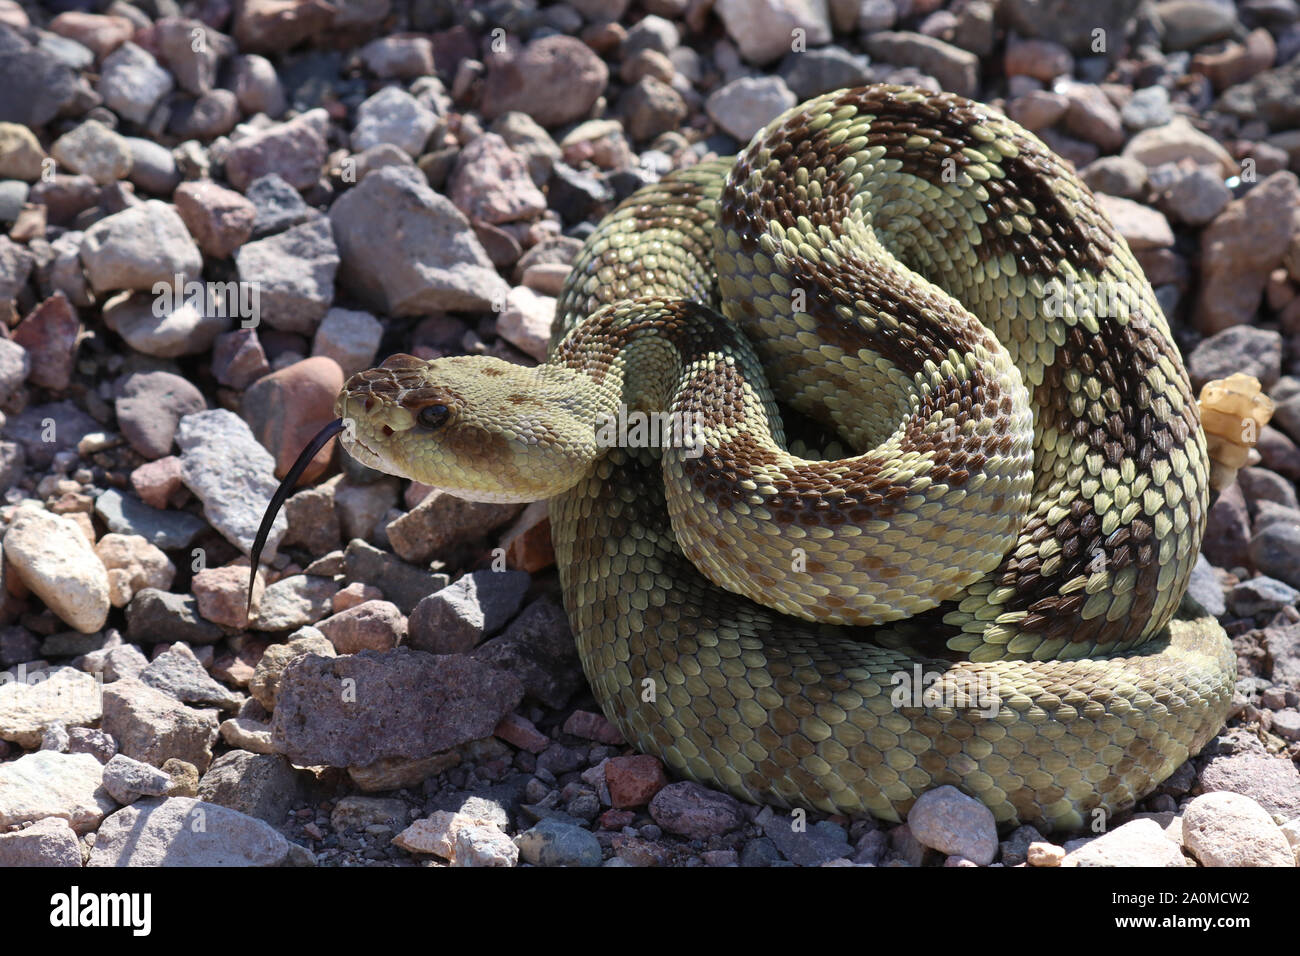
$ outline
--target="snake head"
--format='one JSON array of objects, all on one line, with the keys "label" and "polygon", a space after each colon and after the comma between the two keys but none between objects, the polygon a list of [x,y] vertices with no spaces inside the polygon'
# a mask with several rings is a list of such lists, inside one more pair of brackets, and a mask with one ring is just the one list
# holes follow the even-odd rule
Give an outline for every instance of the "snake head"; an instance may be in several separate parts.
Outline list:
[{"label": "snake head", "polygon": [[335,407],[345,424],[341,439],[346,450],[361,463],[384,472],[405,477],[474,501],[525,502],[549,498],[574,484],[596,451],[591,425],[583,426],[584,413],[547,367],[525,368],[488,356],[458,356],[428,362],[400,353],[375,368],[355,374],[346,382]]}]

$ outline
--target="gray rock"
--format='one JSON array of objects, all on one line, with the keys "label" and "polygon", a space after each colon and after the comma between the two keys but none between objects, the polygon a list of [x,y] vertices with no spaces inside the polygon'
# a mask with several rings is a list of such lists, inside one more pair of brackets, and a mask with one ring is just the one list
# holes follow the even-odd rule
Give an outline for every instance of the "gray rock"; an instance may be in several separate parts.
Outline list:
[{"label": "gray rock", "polygon": [[136,137],[126,137],[125,140],[131,156],[131,166],[127,178],[140,189],[158,196],[170,196],[182,179],[170,150],[150,140]]},{"label": "gray rock", "polygon": [[312,110],[289,121],[263,130],[251,131],[236,140],[227,155],[225,167],[228,180],[237,191],[245,192],[252,182],[271,173],[277,174],[296,189],[305,190],[317,183],[326,158],[327,146],[323,133],[328,129],[328,118],[323,110]]},{"label": "gray rock", "polygon": [[592,833],[578,826],[553,819],[545,819],[518,837],[517,842],[520,854],[525,861],[536,866],[551,867],[597,867],[601,865],[602,853],[600,844]]},{"label": "gray rock", "polygon": [[311,333],[327,312],[334,296],[334,279],[340,260],[328,219],[317,218],[270,237],[245,244],[237,252],[235,258],[241,280],[254,284],[259,291],[261,315],[269,326],[285,331]]},{"label": "gray rock", "polygon": [[326,314],[317,329],[313,343],[312,354],[328,356],[336,361],[346,377],[369,368],[374,364],[383,333],[383,324],[368,312],[333,307]]},{"label": "gray rock", "polygon": [[1265,756],[1253,753],[1235,753],[1210,757],[1201,773],[1199,786],[1202,792],[1228,791],[1249,797],[1270,813],[1288,820],[1300,815],[1300,771],[1293,762],[1282,757]]},{"label": "gray rock", "polygon": [[1162,206],[1173,218],[1193,226],[1202,226],[1212,221],[1227,205],[1233,196],[1218,171],[1207,167],[1198,167],[1177,179],[1163,194]]},{"label": "gray rock", "polygon": [[1279,378],[1282,354],[1282,339],[1279,332],[1243,325],[1228,328],[1201,341],[1188,357],[1187,365],[1194,389],[1198,392],[1205,383],[1214,379],[1226,378],[1237,371],[1258,378],[1267,392]]},{"label": "gray rock", "polygon": [[257,630],[272,631],[290,631],[320,621],[331,614],[333,597],[339,586],[330,578],[313,575],[293,575],[267,586],[258,602],[255,621],[249,624]]},{"label": "gray rock", "polygon": [[1194,798],[1183,813],[1182,830],[1185,844],[1189,852],[1204,866],[1223,867],[1295,867],[1296,855],[1283,832],[1273,821],[1268,812],[1255,801],[1245,796],[1229,792],[1213,792]]},{"label": "gray rock", "polygon": [[79,842],[76,833],[65,819],[54,817],[47,817],[22,830],[0,834],[0,867],[82,867],[82,862]]},{"label": "gray rock", "polygon": [[52,726],[76,727],[95,724],[101,717],[100,683],[91,675],[70,667],[56,667],[45,670],[20,672],[17,679],[0,683],[0,740],[11,741],[26,749],[33,749],[40,746],[44,733]]},{"label": "gray rock", "polygon": [[413,157],[421,154],[438,121],[437,115],[399,87],[387,86],[358,106],[356,123],[352,133],[351,142],[353,150],[359,152],[383,143],[395,144]]},{"label": "gray rock", "polygon": [[551,599],[543,598],[528,605],[501,635],[486,642],[471,652],[471,657],[502,669],[520,679],[528,697],[557,709],[563,707],[584,680],[577,664],[576,649],[571,628],[563,609]]},{"label": "gray rock", "polygon": [[1239,583],[1231,588],[1226,597],[1226,605],[1236,616],[1249,618],[1258,615],[1271,616],[1284,607],[1297,605],[1300,601],[1300,592],[1289,585],[1268,576],[1261,575]]},{"label": "gray rock", "polygon": [[1171,121],[1173,117],[1168,90],[1161,85],[1153,85],[1136,90],[1120,111],[1121,118],[1125,126],[1131,130],[1140,130],[1162,126]]},{"label": "gray rock", "polygon": [[201,519],[187,512],[159,510],[145,504],[135,496],[110,488],[95,499],[95,512],[113,533],[140,535],[156,547],[165,551],[187,548],[207,526]]},{"label": "gray rock", "polygon": [[839,46],[829,46],[818,49],[810,49],[803,52],[788,54],[782,62],[779,72],[786,84],[800,102],[821,94],[844,88],[859,86],[870,81],[870,69],[866,57],[853,54]]},{"label": "gray rock", "polygon": [[1233,7],[1205,0],[1165,0],[1155,5],[1155,12],[1164,28],[1164,49],[1170,51],[1190,50],[1212,41],[1231,36],[1239,27]]},{"label": "gray rock", "polygon": [[152,290],[157,282],[171,286],[177,273],[192,279],[201,273],[203,258],[173,206],[158,200],[149,200],[101,219],[85,231],[80,254],[91,285],[97,294],[116,290]]},{"label": "gray rock", "polygon": [[171,696],[184,703],[216,707],[223,710],[235,710],[244,699],[213,679],[204,668],[187,645],[178,642],[171,645],[169,649],[156,657],[139,676],[140,681]]},{"label": "gray rock", "polygon": [[116,754],[103,767],[103,786],[120,805],[126,806],[145,796],[163,796],[171,785],[171,776],[164,771],[121,754]]},{"label": "gray rock", "polygon": [[307,221],[318,213],[305,203],[297,190],[280,176],[274,173],[270,173],[250,182],[245,194],[246,198],[253,202],[256,209],[252,238],[259,239]]},{"label": "gray rock", "polygon": [[1067,843],[1067,853],[1061,865],[1066,866],[1108,867],[1134,866],[1157,867],[1180,867],[1193,865],[1182,853],[1178,845],[1167,837],[1159,823],[1151,819],[1136,819],[1096,838]]},{"label": "gray rock", "polygon": [[126,607],[126,631],[132,640],[142,644],[171,644],[178,640],[189,645],[216,644],[221,638],[221,628],[199,616],[199,601],[193,594],[178,594],[153,588],[144,588],[138,591]]},{"label": "gray rock", "polygon": [[1221,617],[1226,611],[1224,588],[1217,574],[1204,555],[1198,555],[1198,559],[1192,571],[1189,581],[1188,594],[1208,612],[1215,617]]},{"label": "gray rock", "polygon": [[118,741],[120,753],[159,767],[168,759],[177,758],[204,770],[210,764],[219,726],[215,711],[190,709],[172,696],[132,678],[123,678],[105,686],[103,728]]},{"label": "gray rock", "polygon": [[979,865],[986,865],[992,862],[998,850],[997,827],[991,811],[983,804],[951,786],[942,786],[921,795],[908,813],[907,823],[916,839],[921,843],[945,854],[961,856]]},{"label": "gray rock", "polygon": [[938,80],[944,89],[968,97],[976,97],[978,93],[980,62],[976,55],[938,39],[917,33],[884,31],[866,37],[865,44],[867,51],[874,59],[901,66],[914,67]]},{"label": "gray rock", "polygon": [[410,615],[423,598],[444,588],[449,583],[447,575],[430,573],[407,563],[386,552],[379,549],[358,538],[354,538],[348,543],[345,553],[345,573],[348,581],[372,585],[382,591],[386,599],[394,604],[405,614]]},{"label": "gray rock", "polygon": [[102,65],[98,91],[106,106],[124,118],[141,125],[145,124],[158,101],[173,89],[173,80],[170,73],[158,64],[152,55],[132,42],[126,42],[106,57]]},{"label": "gray rock", "polygon": [[202,777],[199,787],[199,799],[232,809],[275,826],[283,825],[302,793],[302,776],[283,756],[276,754],[257,754],[234,750],[219,757]]},{"label": "gray rock", "polygon": [[1270,524],[1255,534],[1250,543],[1250,555],[1255,566],[1262,574],[1272,576],[1293,587],[1300,586],[1300,524],[1293,520]]},{"label": "gray rock", "polygon": [[782,113],[796,105],[799,100],[779,76],[762,77],[741,77],[722,87],[710,95],[705,105],[710,117],[723,129],[741,143],[746,143],[762,128]]},{"label": "gray rock", "polygon": [[504,302],[509,286],[500,278],[462,213],[447,198],[432,191],[417,172],[393,165],[371,174],[336,201],[329,212],[342,261],[339,278],[345,286],[374,309],[396,316],[423,314],[435,310],[472,311],[490,308],[493,302]]},{"label": "gray rock", "polygon": [[492,636],[517,612],[530,583],[530,577],[526,572],[511,571],[497,572],[482,570],[466,575],[447,587],[421,600],[410,616],[408,643],[414,648],[435,653],[461,653],[472,649],[486,637]]},{"label": "gray rock", "polygon": [[186,797],[143,800],[110,816],[101,826],[87,866],[95,867],[144,866],[155,867],[282,866],[291,858],[291,844],[268,824],[228,808]]},{"label": "gray rock", "polygon": [[766,806],[758,815],[755,821],[785,859],[799,866],[818,866],[850,856],[855,852],[843,828],[829,821],[808,825],[806,818],[795,818],[786,812],[779,812]]},{"label": "gray rock", "polygon": [[206,409],[207,403],[199,389],[182,377],[165,371],[134,373],[125,380],[115,406],[119,426],[123,435],[136,451],[150,461],[170,454],[177,425],[182,416]]},{"label": "gray rock", "polygon": [[[173,358],[207,352],[218,335],[230,329],[239,304],[237,291],[233,300],[223,295],[220,300],[224,307],[217,310],[215,292],[211,306],[206,300],[208,287],[190,285],[191,294],[187,297],[184,291],[187,283],[168,279],[166,287],[157,284],[158,294],[139,292],[115,296],[104,303],[103,317],[106,325],[121,336],[135,351],[161,358]],[[224,305],[233,302],[233,308],[227,310]]]},{"label": "gray rock", "polygon": [[0,100],[0,122],[11,122],[34,128],[42,127],[88,92],[76,73],[47,50],[32,47],[11,31],[5,40],[0,42],[0,88],[5,94]]},{"label": "gray rock", "polygon": [[1125,26],[1132,18],[1139,5],[1139,0],[1099,0],[1086,4],[1080,4],[1075,0],[1005,0],[999,6],[999,18],[1021,35],[1029,37],[1045,37],[1061,43],[1077,54],[1091,54],[1096,30],[1102,30],[1102,36],[1110,38],[1112,43],[1118,44],[1125,33]]},{"label": "gray rock", "polygon": [[98,184],[103,185],[125,178],[130,170],[132,162],[131,150],[124,138],[98,121],[88,120],[57,139],[51,146],[51,154],[60,165],[75,172],[87,175]]},{"label": "gray rock", "polygon": [[[187,487],[203,502],[205,515],[212,526],[245,554],[249,553],[262,517],[262,511],[279,484],[274,474],[275,460],[257,441],[246,423],[234,413],[223,408],[189,415],[181,419],[176,440],[182,451],[182,477]],[[273,557],[288,524],[282,513],[277,518],[268,537],[264,560]]]},{"label": "gray rock", "polygon": [[[422,758],[464,742],[489,736],[502,716],[517,707],[524,690],[516,678],[464,656],[436,656],[400,648],[384,652],[368,651],[333,659],[310,654],[289,664],[281,676],[273,723],[273,738],[276,748],[297,765],[365,766],[385,757]],[[354,680],[355,694],[342,692],[343,681]],[[366,701],[364,708],[348,701]]]}]

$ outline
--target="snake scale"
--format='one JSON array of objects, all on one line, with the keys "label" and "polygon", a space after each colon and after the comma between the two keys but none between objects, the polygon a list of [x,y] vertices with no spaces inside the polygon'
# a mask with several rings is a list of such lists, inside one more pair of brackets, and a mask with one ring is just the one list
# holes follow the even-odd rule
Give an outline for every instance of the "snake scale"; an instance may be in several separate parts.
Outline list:
[{"label": "snake scale", "polygon": [[[1236,665],[1225,631],[1184,595],[1206,521],[1210,468],[1197,405],[1161,308],[1127,245],[1070,168],[1040,141],[993,109],[950,94],[879,85],[827,94],[788,111],[762,130],[735,161],[705,161],[634,193],[600,224],[579,253],[560,299],[547,363],[531,369],[480,356],[422,361],[402,354],[349,380],[337,404],[347,450],[364,464],[482,501],[547,499],[563,595],[587,678],[605,713],[636,749],[659,756],[675,773],[752,801],[901,820],[922,792],[948,783],[983,802],[1000,822],[1069,830],[1133,805],[1218,732],[1228,708]],[[602,427],[640,415],[662,427],[603,439]],[[826,437],[848,449],[825,458]]]}]

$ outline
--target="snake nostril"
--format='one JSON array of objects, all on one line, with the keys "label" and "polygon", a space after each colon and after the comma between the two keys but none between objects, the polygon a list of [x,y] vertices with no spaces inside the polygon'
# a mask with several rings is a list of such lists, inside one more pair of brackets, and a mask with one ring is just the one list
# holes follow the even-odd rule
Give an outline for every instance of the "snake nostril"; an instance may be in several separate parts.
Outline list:
[{"label": "snake nostril", "polygon": [[382,433],[384,437],[388,437],[393,434],[393,430],[390,426],[384,425],[382,427]]}]

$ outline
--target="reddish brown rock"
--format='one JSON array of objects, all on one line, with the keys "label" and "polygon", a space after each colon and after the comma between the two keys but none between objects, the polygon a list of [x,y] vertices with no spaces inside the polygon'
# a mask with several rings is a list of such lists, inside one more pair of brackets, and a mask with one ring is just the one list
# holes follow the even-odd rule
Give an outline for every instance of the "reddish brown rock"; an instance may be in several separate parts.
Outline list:
[{"label": "reddish brown rock", "polygon": [[626,742],[619,730],[601,714],[580,710],[572,713],[563,726],[563,732],[597,742],[613,746],[624,746]]},{"label": "reddish brown rock", "polygon": [[605,765],[605,774],[612,806],[617,809],[628,809],[647,805],[669,783],[662,764],[657,758],[646,755],[633,756],[610,758]]},{"label": "reddish brown rock", "polygon": [[[242,408],[243,416],[261,443],[276,454],[276,477],[284,477],[302,449],[323,426],[334,419],[334,403],[344,383],[343,371],[332,358],[317,356],[296,363],[260,379],[245,392]],[[333,450],[331,445],[326,445],[315,457],[302,476],[301,484],[309,484],[322,475],[329,464]]]},{"label": "reddish brown rock", "polygon": [[69,387],[74,366],[77,340],[81,325],[75,310],[62,293],[57,293],[38,305],[13,331],[12,339],[27,350],[31,365],[27,380],[33,384],[56,391],[63,391]]},{"label": "reddish brown rock", "polygon": [[552,742],[545,734],[541,733],[531,721],[515,712],[504,716],[493,731],[494,736],[522,750],[535,754],[541,754]]},{"label": "reddish brown rock", "polygon": [[162,510],[181,507],[190,496],[182,481],[180,457],[170,455],[144,464],[134,470],[131,474],[132,487],[144,502],[152,507]]},{"label": "reddish brown rock", "polygon": [[249,570],[247,566],[237,565],[217,568],[208,568],[196,573],[192,579],[191,588],[197,600],[200,615],[205,619],[224,626],[242,629],[247,627],[247,584]]},{"label": "reddish brown rock", "polygon": [[282,52],[329,28],[333,21],[336,7],[322,0],[243,0],[236,5],[234,34],[242,52]]},{"label": "reddish brown rock", "polygon": [[318,622],[317,627],[330,641],[339,654],[353,654],[363,650],[385,651],[396,647],[406,635],[407,627],[406,618],[396,606],[389,601],[374,600],[363,603]]},{"label": "reddish brown rock", "polygon": [[50,31],[81,44],[91,50],[101,60],[123,43],[132,38],[134,27],[130,20],[123,16],[93,14],[76,11],[69,11],[60,14],[52,19],[49,24]]}]

